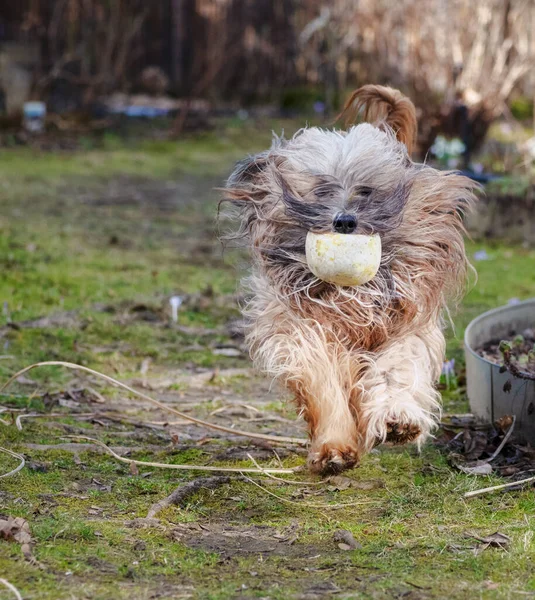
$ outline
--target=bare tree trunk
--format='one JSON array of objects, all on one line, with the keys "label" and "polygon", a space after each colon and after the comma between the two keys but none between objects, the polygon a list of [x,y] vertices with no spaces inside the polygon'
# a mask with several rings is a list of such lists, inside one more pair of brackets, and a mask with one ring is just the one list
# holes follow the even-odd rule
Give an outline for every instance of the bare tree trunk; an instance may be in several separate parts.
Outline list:
[{"label": "bare tree trunk", "polygon": [[185,83],[184,56],[184,50],[186,39],[186,19],[187,15],[186,6],[186,0],[170,0],[171,8],[171,39],[172,67],[171,78],[173,86],[177,89],[183,89]]}]

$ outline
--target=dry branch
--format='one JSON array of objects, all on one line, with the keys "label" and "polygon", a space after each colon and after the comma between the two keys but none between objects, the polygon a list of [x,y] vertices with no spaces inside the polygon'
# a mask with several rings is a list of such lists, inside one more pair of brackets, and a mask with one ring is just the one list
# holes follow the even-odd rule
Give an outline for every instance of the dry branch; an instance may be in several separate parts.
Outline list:
[{"label": "dry branch", "polygon": [[295,473],[299,468],[280,468],[274,469],[270,468],[266,469],[252,468],[236,468],[228,467],[206,466],[160,463],[156,462],[140,461],[123,457],[119,455],[111,448],[99,440],[85,436],[63,436],[70,439],[83,439],[91,442],[103,448],[116,459],[127,464],[177,470],[205,471],[214,472],[221,472],[242,473],[244,472],[261,474],[266,473],[289,474]]},{"label": "dry branch", "polygon": [[174,505],[181,506],[190,499],[191,496],[200,491],[208,489],[213,490],[220,486],[230,482],[231,478],[227,476],[215,476],[211,477],[202,477],[181,485],[176,489],[167,497],[152,505],[149,510],[146,519],[155,518],[159,512],[168,507]]},{"label": "dry branch", "polygon": [[20,593],[15,586],[5,579],[1,578],[0,579],[0,583],[13,593],[17,599],[18,600],[23,600],[23,599]]},{"label": "dry branch", "polygon": [[5,478],[13,475],[20,471],[25,465],[25,460],[23,456],[8,449],[0,447],[0,451],[10,455],[15,458],[17,458],[20,462],[18,466],[14,469],[4,474],[0,475],[0,478]]},{"label": "dry branch", "polygon": [[62,366],[69,369],[76,370],[80,370],[97,376],[147,401],[165,411],[173,413],[180,417],[198,425],[239,436],[255,439],[260,439],[278,443],[286,443],[304,445],[308,442],[306,439],[263,434],[239,430],[212,423],[193,417],[175,409],[109,376],[84,366],[62,361],[45,361],[28,366],[13,375],[5,384],[0,387],[0,394],[12,383],[19,377],[24,374],[35,368],[46,366]]},{"label": "dry branch", "polygon": [[504,484],[493,486],[472,491],[465,493],[463,497],[468,498],[496,491],[506,489],[530,483],[535,481],[535,476],[533,476],[528,478]]},{"label": "dry branch", "polygon": [[284,503],[300,507],[304,507],[318,509],[322,510],[327,509],[338,509],[359,506],[357,505],[369,504],[374,501],[359,501],[344,503],[333,504],[323,503],[312,503],[301,500],[297,501],[290,500],[274,493],[262,486],[249,477],[243,474],[246,471],[242,470],[243,477],[247,481],[260,489],[265,493]]}]

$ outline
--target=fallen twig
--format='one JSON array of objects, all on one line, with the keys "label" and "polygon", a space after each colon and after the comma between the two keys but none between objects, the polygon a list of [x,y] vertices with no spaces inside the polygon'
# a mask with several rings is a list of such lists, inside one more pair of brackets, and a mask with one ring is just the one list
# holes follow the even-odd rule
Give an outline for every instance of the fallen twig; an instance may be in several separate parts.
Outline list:
[{"label": "fallen twig", "polygon": [[15,380],[22,375],[35,368],[46,366],[62,366],[66,368],[88,372],[124,389],[137,396],[149,402],[165,411],[173,413],[189,421],[198,425],[236,435],[256,439],[261,439],[277,443],[287,443],[305,445],[308,441],[303,438],[295,438],[249,432],[235,429],[212,423],[190,416],[167,405],[109,376],[84,366],[62,361],[46,361],[33,364],[21,370],[13,375],[0,389],[0,394]]},{"label": "fallen twig", "polygon": [[[0,407],[0,414],[8,412],[11,414],[8,408],[6,407]],[[12,424],[4,419],[0,418],[0,423],[5,424],[3,425],[9,426]]]},{"label": "fallen twig", "polygon": [[[67,443],[51,444],[40,444],[26,443],[25,447],[31,450],[39,452],[46,452],[52,450],[56,450],[70,452],[74,454],[78,454],[82,452],[95,451],[100,451],[100,447],[96,444]],[[146,450],[146,447],[126,446],[115,446],[114,452],[123,453],[140,452]]]},{"label": "fallen twig", "polygon": [[264,472],[282,474],[291,474],[296,472],[299,468],[280,468],[276,469],[240,468],[208,466],[185,465],[140,461],[133,459],[122,457],[112,450],[109,446],[98,440],[84,436],[77,435],[73,436],[62,436],[71,439],[82,439],[87,440],[102,447],[115,458],[123,463],[160,468],[182,470],[241,473],[245,472],[260,474]]},{"label": "fallen twig", "polygon": [[23,600],[23,599],[20,593],[15,586],[8,581],[2,578],[0,578],[0,584],[4,585],[4,586],[12,592],[18,600]]},{"label": "fallen twig", "polygon": [[492,462],[496,458],[497,458],[509,439],[513,432],[516,421],[516,415],[513,415],[511,424],[508,429],[507,432],[498,447],[490,457],[479,462],[484,463],[488,463]]},{"label": "fallen twig", "polygon": [[231,478],[227,476],[214,476],[210,477],[201,477],[192,481],[182,484],[177,488],[167,497],[152,505],[147,514],[147,519],[155,518],[160,511],[172,505],[181,505],[197,492],[206,489],[214,489],[222,485],[230,482]]},{"label": "fallen twig", "polygon": [[20,471],[25,465],[25,460],[23,456],[8,449],[0,447],[0,451],[10,455],[20,460],[20,464],[14,469],[7,473],[0,475],[0,478],[8,477],[13,475]]},{"label": "fallen twig", "polygon": [[242,474],[245,480],[246,480],[262,490],[267,494],[277,499],[282,502],[296,506],[319,509],[339,509],[347,507],[352,507],[370,503],[373,501],[358,501],[346,503],[333,504],[321,503],[311,503],[304,501],[293,501],[278,495],[265,488],[243,473],[248,471],[242,470]]},{"label": "fallen twig", "polygon": [[[516,416],[513,415],[511,423],[501,442],[491,456],[485,459],[480,459],[474,462],[468,462],[463,464],[453,461],[455,466],[460,470],[470,475],[488,475],[492,474],[492,466],[489,464],[498,457],[512,435],[516,421]],[[460,432],[452,441],[453,441],[464,432]]]},{"label": "fallen twig", "polygon": [[100,413],[77,413],[73,414],[59,413],[24,413],[18,415],[15,421],[16,426],[19,431],[22,431],[22,419],[35,418],[74,418],[74,419],[82,417],[86,418],[89,417],[95,417]]},{"label": "fallen twig", "polygon": [[[283,478],[277,477],[273,475],[258,464],[258,463],[250,453],[247,453],[247,456],[256,467],[267,477],[273,480],[279,481],[288,484],[303,485],[316,486],[324,484],[324,481],[313,482],[307,481],[288,480]],[[279,458],[279,464],[283,465],[282,464]]]},{"label": "fallen twig", "polygon": [[500,490],[514,487],[535,481],[535,476],[524,479],[495,486],[480,489],[465,493],[464,496],[466,498],[472,497]]}]

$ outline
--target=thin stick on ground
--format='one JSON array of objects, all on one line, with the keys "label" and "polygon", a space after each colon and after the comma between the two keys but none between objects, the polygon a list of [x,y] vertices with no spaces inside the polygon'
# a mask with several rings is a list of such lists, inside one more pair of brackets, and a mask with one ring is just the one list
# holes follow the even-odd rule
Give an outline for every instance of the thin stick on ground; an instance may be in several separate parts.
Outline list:
[{"label": "thin stick on ground", "polygon": [[25,465],[25,458],[21,455],[6,448],[0,447],[0,451],[10,455],[20,461],[19,465],[14,469],[4,474],[0,475],[0,478],[5,478],[13,475],[20,471]]},{"label": "thin stick on ground", "polygon": [[321,503],[311,503],[304,501],[295,501],[287,499],[272,492],[259,484],[249,477],[243,474],[246,471],[242,470],[242,474],[245,480],[246,480],[259,488],[267,494],[275,498],[284,503],[300,507],[303,507],[319,509],[338,509],[373,503],[373,501],[359,501],[344,503],[333,504]]},{"label": "thin stick on ground", "polygon": [[498,447],[491,456],[483,461],[480,461],[480,463],[488,463],[492,462],[496,458],[497,458],[509,439],[513,432],[515,426],[516,420],[516,415],[513,415],[511,424],[508,429],[507,432]]},{"label": "thin stick on ground", "polygon": [[211,477],[201,477],[192,481],[182,484],[178,487],[168,496],[152,505],[148,510],[147,519],[155,518],[161,511],[170,506],[174,505],[183,506],[190,497],[199,491],[207,489],[213,490],[220,486],[231,482],[230,476],[213,476]]},{"label": "thin stick on ground", "polygon": [[33,413],[19,414],[15,420],[15,424],[18,430],[22,432],[22,419],[39,418],[78,418],[97,417],[100,413],[95,412],[93,413],[78,413],[72,414],[62,413]]},{"label": "thin stick on ground", "polygon": [[463,498],[467,498],[494,492],[495,491],[506,489],[526,484],[531,482],[535,482],[535,476],[524,479],[495,486],[480,489],[465,493]]},{"label": "thin stick on ground", "polygon": [[147,401],[163,410],[177,415],[184,419],[201,426],[220,431],[234,435],[246,437],[253,439],[260,439],[278,443],[285,443],[303,445],[307,444],[307,440],[303,438],[296,438],[264,434],[251,432],[235,429],[212,423],[190,416],[167,405],[109,376],[84,366],[62,361],[43,361],[26,367],[13,375],[4,385],[0,387],[0,394],[17,378],[35,368],[46,366],[62,366],[69,369],[83,371],[92,374],[105,380]]},{"label": "thin stick on ground", "polygon": [[177,464],[173,464],[142,461],[122,457],[116,453],[108,446],[99,440],[85,436],[62,436],[69,439],[82,439],[93,443],[105,449],[111,455],[118,460],[125,463],[158,468],[181,470],[219,472],[241,473],[245,472],[259,474],[267,473],[286,474],[292,474],[296,472],[298,468],[280,468],[274,469],[270,468],[266,469],[254,468],[240,468],[209,466],[204,466]]},{"label": "thin stick on ground", "polygon": [[247,453],[247,456],[256,467],[267,477],[274,480],[286,483],[284,484],[305,485],[314,486],[323,485],[324,481],[313,482],[307,481],[288,480],[283,478],[278,477],[273,475],[262,467],[258,463],[250,453]]},{"label": "thin stick on ground", "polygon": [[[12,424],[7,421],[1,418],[0,419],[0,423],[1,423],[7,426],[9,426]],[[7,412],[9,409],[4,407],[0,407],[0,414]]]},{"label": "thin stick on ground", "polygon": [[4,585],[4,586],[12,592],[18,600],[23,600],[23,599],[20,593],[15,586],[8,581],[2,578],[0,578],[0,584]]}]

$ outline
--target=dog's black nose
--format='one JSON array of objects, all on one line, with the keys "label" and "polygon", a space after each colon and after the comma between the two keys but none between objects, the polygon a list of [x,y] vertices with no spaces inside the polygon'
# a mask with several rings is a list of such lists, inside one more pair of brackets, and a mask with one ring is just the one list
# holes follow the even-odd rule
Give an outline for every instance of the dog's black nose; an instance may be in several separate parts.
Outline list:
[{"label": "dog's black nose", "polygon": [[357,226],[357,220],[355,216],[348,214],[342,214],[337,216],[334,220],[333,224],[335,231],[339,233],[343,233],[347,234],[352,233],[356,230]]}]

